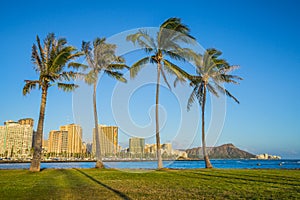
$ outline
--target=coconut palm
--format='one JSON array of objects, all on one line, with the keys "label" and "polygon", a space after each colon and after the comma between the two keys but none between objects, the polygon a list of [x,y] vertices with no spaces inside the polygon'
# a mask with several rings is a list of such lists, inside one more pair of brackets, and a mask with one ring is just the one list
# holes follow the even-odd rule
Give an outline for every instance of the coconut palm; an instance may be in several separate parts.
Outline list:
[{"label": "coconut palm", "polygon": [[51,86],[56,86],[64,91],[72,91],[78,86],[74,84],[69,82],[77,77],[78,74],[74,71],[70,70],[65,70],[67,66],[77,70],[79,64],[75,62],[70,61],[82,55],[80,52],[77,52],[75,47],[67,45],[67,42],[65,38],[56,39],[54,33],[49,33],[44,41],[43,47],[38,36],[36,37],[37,45],[33,43],[32,50],[32,62],[34,63],[34,67],[35,71],[39,74],[39,78],[36,80],[25,80],[25,85],[23,88],[23,95],[28,95],[31,91],[37,87],[42,90],[40,109],[39,117],[36,135],[34,143],[34,149],[33,158],[30,167],[30,171],[40,171],[40,164],[42,148],[43,129],[45,116],[45,112],[48,90]]},{"label": "coconut palm", "polygon": [[169,73],[174,75],[181,80],[188,76],[188,74],[178,66],[167,59],[171,59],[181,61],[185,61],[191,58],[190,50],[186,48],[182,48],[182,44],[189,44],[194,42],[194,38],[190,34],[190,29],[186,25],[182,24],[181,19],[177,18],[171,18],[162,23],[156,36],[152,36],[144,30],[139,30],[137,33],[128,35],[126,39],[137,45],[147,53],[147,56],[139,60],[132,65],[130,69],[130,75],[132,79],[137,75],[141,68],[145,66],[148,62],[156,65],[157,74],[156,95],[156,108],[155,112],[156,120],[156,141],[157,149],[158,169],[163,168],[161,153],[159,121],[158,105],[159,101],[160,75],[162,77],[170,89],[170,86],[165,75],[165,71]]},{"label": "coconut palm", "polygon": [[115,79],[122,82],[127,82],[123,75],[119,70],[121,70],[128,67],[124,64],[125,60],[122,57],[116,56],[115,51],[117,47],[116,45],[107,43],[104,38],[96,38],[93,42],[93,49],[91,46],[90,42],[82,42],[82,51],[84,52],[88,66],[90,70],[85,77],[85,82],[90,85],[93,85],[93,104],[95,129],[96,145],[96,157],[97,161],[96,164],[96,168],[104,168],[103,161],[102,163],[102,158],[100,146],[98,124],[98,117],[96,99],[96,91],[99,78],[101,73],[106,74]]},{"label": "coconut palm", "polygon": [[212,168],[208,155],[206,151],[205,132],[205,107],[206,103],[207,91],[218,97],[220,93],[226,95],[231,98],[236,102],[239,103],[239,102],[229,91],[224,88],[223,83],[229,83],[238,84],[238,80],[242,80],[242,78],[238,76],[228,74],[232,71],[238,68],[238,66],[232,66],[225,60],[218,57],[223,53],[215,49],[207,49],[203,56],[199,55],[196,55],[195,58],[196,71],[197,75],[189,77],[190,81],[190,85],[194,88],[189,98],[187,108],[189,111],[193,102],[197,99],[201,107],[202,115],[202,149],[205,162],[206,168]]}]

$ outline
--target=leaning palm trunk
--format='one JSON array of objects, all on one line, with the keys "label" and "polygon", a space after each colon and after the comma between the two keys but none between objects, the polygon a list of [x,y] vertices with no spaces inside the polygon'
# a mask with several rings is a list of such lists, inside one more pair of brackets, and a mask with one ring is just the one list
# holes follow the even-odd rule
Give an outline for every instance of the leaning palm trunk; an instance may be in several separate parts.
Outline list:
[{"label": "leaning palm trunk", "polygon": [[34,142],[34,151],[33,156],[30,167],[30,171],[36,172],[40,171],[40,167],[42,148],[43,131],[44,119],[45,115],[45,111],[47,96],[47,88],[43,88],[42,91],[42,96],[41,101],[39,118],[37,130]]},{"label": "leaning palm trunk", "polygon": [[213,167],[210,161],[206,151],[205,133],[205,111],[206,95],[206,86],[204,83],[204,92],[202,106],[202,146],[204,159],[206,168],[213,168]]},{"label": "leaning palm trunk", "polygon": [[97,108],[96,103],[96,85],[97,81],[96,80],[93,86],[94,86],[93,97],[93,101],[94,117],[95,126],[96,148],[96,168],[104,168],[104,166],[102,160],[100,145],[99,137],[98,122]]},{"label": "leaning palm trunk", "polygon": [[156,113],[155,111],[156,117],[156,141],[157,149],[158,169],[164,168],[163,167],[163,166],[161,154],[160,136],[159,131],[159,112],[158,108],[159,104],[159,98],[160,76],[161,64],[158,64],[157,67],[157,78],[156,95]]}]

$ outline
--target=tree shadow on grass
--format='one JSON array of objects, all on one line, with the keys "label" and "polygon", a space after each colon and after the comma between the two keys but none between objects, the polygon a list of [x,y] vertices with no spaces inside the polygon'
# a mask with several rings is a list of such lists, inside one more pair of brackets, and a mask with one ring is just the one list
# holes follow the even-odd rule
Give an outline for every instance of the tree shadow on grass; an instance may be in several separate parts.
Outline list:
[{"label": "tree shadow on grass", "polygon": [[121,192],[103,183],[89,175],[82,171],[78,169],[74,169],[76,170],[80,173],[82,174],[91,180],[100,185],[110,190],[125,200],[130,200],[130,198],[128,196]]},{"label": "tree shadow on grass", "polygon": [[[277,179],[256,179],[256,178],[252,176],[244,177],[246,176],[241,176],[233,174],[221,173],[213,173],[215,174],[207,173],[199,172],[201,173],[190,172],[196,175],[198,175],[210,177],[221,178],[227,181],[227,182],[230,180],[234,182],[232,183],[236,182],[234,180],[244,181],[249,182],[261,183],[266,184],[276,184],[280,186],[274,186],[274,185],[271,187],[275,187],[280,188],[283,183],[279,180]],[[297,186],[298,186],[298,184],[290,183],[284,183],[284,185]]]}]

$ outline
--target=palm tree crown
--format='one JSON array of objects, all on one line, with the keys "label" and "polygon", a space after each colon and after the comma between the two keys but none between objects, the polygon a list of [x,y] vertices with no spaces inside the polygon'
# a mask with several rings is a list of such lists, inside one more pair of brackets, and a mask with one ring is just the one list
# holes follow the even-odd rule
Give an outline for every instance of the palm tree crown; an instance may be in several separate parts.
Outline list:
[{"label": "palm tree crown", "polygon": [[78,73],[70,70],[68,71],[65,70],[66,66],[71,67],[76,69],[79,67],[79,63],[71,62],[70,61],[82,55],[82,53],[76,51],[76,48],[72,46],[66,46],[67,40],[63,38],[56,39],[54,33],[49,33],[44,41],[44,47],[42,47],[39,37],[37,35],[37,45],[33,43],[32,50],[32,62],[34,63],[34,67],[35,71],[39,74],[39,80],[25,80],[25,85],[23,89],[23,95],[30,93],[30,91],[38,86],[41,89],[45,89],[50,87],[56,85],[61,89],[65,91],[71,91],[75,89],[77,85],[70,83],[66,83],[65,81],[69,82],[77,77]]},{"label": "palm tree crown", "polygon": [[160,27],[156,37],[152,37],[146,30],[140,30],[136,33],[127,36],[127,41],[130,41],[142,48],[148,55],[133,64],[130,69],[130,74],[133,79],[136,76],[142,67],[143,67],[148,63],[152,63],[160,65],[161,69],[161,74],[169,87],[164,71],[167,71],[168,73],[176,75],[176,77],[182,79],[188,75],[187,73],[178,66],[171,62],[168,58],[174,59],[175,60],[184,61],[192,59],[191,55],[191,50],[187,48],[182,48],[180,44],[187,43],[185,44],[195,43],[194,38],[190,34],[190,29],[186,25],[182,24],[181,19],[177,18],[170,18],[163,23]]},{"label": "palm tree crown", "polygon": [[233,96],[223,85],[223,83],[228,83],[239,84],[238,80],[242,80],[242,78],[238,76],[229,74],[231,72],[239,68],[237,65],[231,65],[224,59],[217,58],[223,53],[215,49],[211,48],[212,49],[207,49],[203,56],[201,55],[196,55],[195,60],[196,70],[197,76],[190,76],[189,79],[191,81],[191,85],[194,89],[189,98],[187,107],[189,111],[192,104],[195,100],[196,97],[202,106],[202,102],[205,88],[215,96],[219,97],[219,93],[224,94],[231,98],[236,102],[239,103],[238,99]]},{"label": "palm tree crown", "polygon": [[105,74],[122,82],[127,82],[123,75],[119,70],[121,70],[128,67],[124,64],[125,60],[121,57],[116,55],[115,53],[117,46],[113,44],[106,43],[106,38],[96,38],[93,43],[93,48],[90,42],[82,42],[82,50],[86,58],[88,65],[89,71],[85,78],[86,83],[90,84],[94,84],[98,79],[100,73],[102,72]]}]

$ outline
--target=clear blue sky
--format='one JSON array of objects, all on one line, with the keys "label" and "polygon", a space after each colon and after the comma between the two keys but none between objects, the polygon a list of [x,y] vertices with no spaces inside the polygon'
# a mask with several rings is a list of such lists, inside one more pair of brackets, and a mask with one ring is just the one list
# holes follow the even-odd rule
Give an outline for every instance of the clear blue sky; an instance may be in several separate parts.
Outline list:
[{"label": "clear blue sky", "polygon": [[[67,38],[68,42],[79,48],[82,40],[91,40],[97,37],[109,37],[120,32],[142,27],[156,27],[169,17],[180,17],[191,29],[191,34],[196,37],[199,43],[206,48],[213,47],[220,49],[227,60],[233,64],[238,64],[242,67],[237,73],[244,78],[240,86],[227,87],[240,99],[240,105],[228,100],[225,125],[217,144],[232,143],[241,148],[254,153],[262,153],[279,154],[286,158],[300,158],[300,110],[299,95],[300,83],[297,78],[300,72],[299,36],[300,30],[300,1],[212,1],[99,1],[52,1],[3,1],[0,6],[0,28],[1,44],[0,53],[1,57],[0,64],[2,70],[0,89],[2,94],[0,102],[1,110],[0,123],[10,119],[15,120],[25,117],[33,117],[37,123],[40,99],[40,91],[35,91],[26,97],[22,97],[23,80],[37,78],[32,68],[31,58],[31,48],[37,34],[43,39],[49,32],[53,32],[58,36]],[[46,113],[45,130],[45,135],[48,135],[49,130],[56,129],[61,125],[73,122],[72,101],[72,95],[50,89]],[[106,96],[99,102],[100,118],[104,124],[114,124],[114,119],[110,111],[110,96]],[[150,95],[145,95],[146,101],[137,94],[137,102],[145,101],[145,104],[154,105],[147,101],[154,100]],[[132,118],[137,119],[142,116],[142,112],[134,112]],[[144,88],[144,92],[148,94],[148,90],[154,94],[154,87]],[[168,97],[167,92],[162,94],[162,104]],[[114,86],[107,86],[105,90],[110,90]],[[111,83],[104,78],[104,83]],[[84,133],[85,137],[89,138],[88,133]],[[173,132],[171,127],[168,131]]]}]

